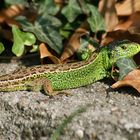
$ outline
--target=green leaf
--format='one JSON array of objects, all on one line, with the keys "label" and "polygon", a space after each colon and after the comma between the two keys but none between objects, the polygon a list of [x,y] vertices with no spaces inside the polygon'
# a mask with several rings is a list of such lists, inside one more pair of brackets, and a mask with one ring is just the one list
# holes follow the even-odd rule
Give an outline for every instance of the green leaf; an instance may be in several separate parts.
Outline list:
[{"label": "green leaf", "polygon": [[73,22],[78,15],[82,13],[82,11],[77,1],[78,0],[69,0],[68,3],[68,5],[63,8],[61,12],[67,19],[69,22]]},{"label": "green leaf", "polygon": [[137,66],[135,62],[132,58],[121,58],[119,59],[118,59],[116,63],[119,68],[119,80],[122,80],[124,76],[125,76],[130,72],[136,68]]},{"label": "green leaf", "polygon": [[22,56],[24,54],[25,50],[25,44],[26,46],[30,46],[32,45],[36,42],[36,38],[35,37],[32,33],[26,32],[19,31],[21,30],[17,27],[16,26],[12,26],[12,30],[14,42],[12,48],[12,52],[17,56]]},{"label": "green leaf", "polygon": [[8,4],[14,5],[13,4],[15,5],[16,4],[24,5],[27,5],[27,1],[23,0],[6,0],[4,1]]},{"label": "green leaf", "polygon": [[59,10],[59,7],[57,6],[56,5],[54,1],[55,0],[42,0],[41,2],[40,0],[39,14],[44,13],[42,14],[47,13],[49,15],[56,15]]},{"label": "green leaf", "polygon": [[83,49],[77,52],[78,61],[79,60],[88,60],[92,54],[91,50],[87,49],[86,47],[85,49]]},{"label": "green leaf", "polygon": [[33,48],[29,51],[31,52],[34,53],[32,52],[37,52],[39,47],[37,46],[39,45],[32,45]]},{"label": "green leaf", "polygon": [[[62,24],[60,20],[54,16],[49,15],[46,13],[42,15],[41,15],[37,18],[36,22],[40,22],[39,23],[44,26],[47,24],[49,27],[50,25],[53,26],[54,28],[58,28],[61,27]],[[47,20],[46,21],[46,19],[47,19]]]},{"label": "green leaf", "polygon": [[66,38],[70,37],[70,36],[73,32],[74,31],[83,23],[83,21],[80,17],[78,18],[77,18],[76,22],[71,22],[73,23],[67,22],[67,23],[63,25],[64,26],[60,28],[60,33],[62,37]]},{"label": "green leaf", "polygon": [[[90,38],[91,37],[87,35],[80,38],[80,47],[77,52],[78,53],[76,53],[79,60],[88,60],[91,56],[94,51],[98,48],[99,48],[99,44],[94,40]],[[89,43],[90,44],[92,45],[92,48],[88,48]]]},{"label": "green leaf", "polygon": [[4,46],[0,41],[0,54],[5,50]]},{"label": "green leaf", "polygon": [[[26,31],[34,33],[38,39],[39,40],[42,42],[44,42],[48,44],[50,48],[51,47],[54,50],[59,54],[61,53],[63,47],[62,44],[62,37],[60,36],[59,29],[58,27],[60,26],[60,22],[58,23],[59,20],[54,17],[53,17],[49,15],[46,16],[49,18],[45,18],[41,16],[35,21],[34,25],[27,21],[28,20],[24,17],[18,17],[17,21],[21,24],[24,31]],[[57,21],[57,23],[53,22],[56,21]]]},{"label": "green leaf", "polygon": [[82,38],[81,36],[80,41],[80,47],[77,52],[78,53],[76,53],[79,60],[88,60],[92,53],[91,50],[90,51],[87,47],[89,44],[89,39],[87,37],[83,38],[85,37]]},{"label": "green leaf", "polygon": [[95,6],[88,4],[87,3],[89,11],[89,16],[87,20],[89,24],[92,31],[92,32],[97,33],[99,31],[104,31],[105,29],[105,23],[103,18],[98,11],[98,10]]}]

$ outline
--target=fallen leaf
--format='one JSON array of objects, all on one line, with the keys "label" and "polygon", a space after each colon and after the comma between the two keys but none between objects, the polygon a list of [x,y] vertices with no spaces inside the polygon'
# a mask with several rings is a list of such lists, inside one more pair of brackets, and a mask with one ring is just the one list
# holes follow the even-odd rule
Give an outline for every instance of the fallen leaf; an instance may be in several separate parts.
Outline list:
[{"label": "fallen leaf", "polygon": [[140,92],[140,68],[136,69],[135,69],[127,74],[123,79],[123,80],[118,81],[112,85],[112,87],[113,89],[126,86],[130,86],[134,88],[139,92]]},{"label": "fallen leaf", "polygon": [[122,30],[116,30],[118,31],[114,31],[108,32],[102,40],[101,43],[101,45],[106,45],[110,42],[114,40],[122,40],[127,39],[133,42],[140,43],[140,35],[138,34],[132,34],[128,31]]},{"label": "fallen leaf", "polygon": [[62,63],[61,62],[57,57],[52,54],[51,53],[47,48],[45,44],[43,43],[42,42],[39,46],[40,54],[41,61],[43,64],[43,58],[46,58],[47,57],[56,64]]},{"label": "fallen leaf", "polygon": [[119,2],[115,5],[118,17],[119,16],[128,16],[133,13],[140,10],[140,1],[138,0],[123,0],[123,2]]},{"label": "fallen leaf", "polygon": [[57,5],[61,7],[64,6],[65,2],[62,0],[54,0],[56,4]]},{"label": "fallen leaf", "polygon": [[113,28],[117,25],[119,21],[118,22],[118,18],[115,7],[115,1],[113,0],[100,0],[99,5],[99,10],[102,16],[104,17],[106,25],[106,31],[112,31]]},{"label": "fallen leaf", "polygon": [[88,31],[84,28],[82,27],[85,25],[80,26],[77,30],[76,28],[76,30],[72,36],[70,38],[67,44],[66,45],[64,50],[60,58],[61,61],[63,61],[70,57],[77,51],[80,46],[80,37],[88,33]]},{"label": "fallen leaf", "polygon": [[1,11],[0,12],[0,23],[1,23],[8,19],[18,15],[24,10],[24,7],[21,5],[13,5],[9,7],[8,8]]},{"label": "fallen leaf", "polygon": [[117,26],[113,29],[116,30],[127,30],[131,33],[133,34],[133,33],[137,34],[135,33],[140,34],[140,11],[139,11],[137,12],[136,12],[130,15],[130,17],[128,19],[118,23],[118,25],[115,25]]}]

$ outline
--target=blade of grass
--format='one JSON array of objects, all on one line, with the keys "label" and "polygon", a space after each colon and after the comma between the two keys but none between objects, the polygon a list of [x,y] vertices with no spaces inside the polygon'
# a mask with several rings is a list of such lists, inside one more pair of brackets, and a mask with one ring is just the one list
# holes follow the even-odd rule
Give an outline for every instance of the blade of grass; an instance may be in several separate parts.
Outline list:
[{"label": "blade of grass", "polygon": [[63,120],[61,124],[57,127],[55,131],[51,136],[50,140],[57,140],[60,136],[64,129],[73,119],[75,117],[79,115],[87,110],[87,108],[91,106],[91,104],[89,104],[85,106],[79,108],[68,116],[68,117]]}]

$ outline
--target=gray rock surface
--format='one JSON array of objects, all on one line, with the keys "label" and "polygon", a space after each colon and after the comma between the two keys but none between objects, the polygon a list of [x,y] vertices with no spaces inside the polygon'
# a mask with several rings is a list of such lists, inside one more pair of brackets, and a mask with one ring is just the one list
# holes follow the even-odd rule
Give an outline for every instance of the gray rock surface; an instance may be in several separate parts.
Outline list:
[{"label": "gray rock surface", "polygon": [[[86,111],[75,116],[69,124],[64,128],[63,133],[59,136],[59,140],[140,140],[140,96],[136,91],[131,88],[124,88],[117,91],[113,91],[109,92],[109,97],[106,97],[106,90],[110,84],[109,79],[95,83],[94,84],[79,88],[66,91],[72,94],[69,96],[62,94],[58,95],[52,98],[50,98],[40,92],[17,91],[15,92],[1,92],[0,95],[0,140],[49,140],[51,136],[55,131],[58,126],[62,123],[65,118],[78,109],[89,104],[90,104]],[[16,64],[11,65],[5,64],[1,64],[0,67],[1,74],[9,73],[18,67]]]}]

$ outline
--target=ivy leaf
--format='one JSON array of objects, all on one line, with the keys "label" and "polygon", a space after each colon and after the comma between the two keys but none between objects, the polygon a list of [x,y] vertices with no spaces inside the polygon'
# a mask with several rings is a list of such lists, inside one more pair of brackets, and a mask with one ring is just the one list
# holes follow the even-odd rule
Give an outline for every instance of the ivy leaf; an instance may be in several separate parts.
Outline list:
[{"label": "ivy leaf", "polygon": [[36,38],[35,37],[32,33],[26,32],[22,32],[18,27],[14,26],[12,26],[12,30],[14,42],[12,48],[12,52],[17,56],[22,56],[24,54],[25,50],[25,44],[26,46],[30,46],[32,45],[36,42]]},{"label": "ivy leaf", "polygon": [[137,67],[137,66],[133,59],[131,58],[121,58],[117,60],[116,64],[119,68],[119,80],[122,80],[126,75]]},{"label": "ivy leaf", "polygon": [[39,14],[44,13],[42,14],[46,13],[50,15],[56,15],[59,10],[59,7],[57,6],[56,5],[54,1],[55,0],[40,0],[42,1],[38,1],[40,2],[39,13]]},{"label": "ivy leaf", "polygon": [[89,24],[92,31],[92,32],[96,32],[95,33],[99,31],[105,31],[105,23],[103,18],[98,11],[98,9],[94,6],[90,4],[87,4],[89,11],[89,16],[87,20]]},{"label": "ivy leaf", "polygon": [[38,50],[38,48],[39,46],[35,44],[33,46],[32,44],[32,49],[30,51],[31,53],[39,51]]},{"label": "ivy leaf", "polygon": [[16,4],[24,5],[27,5],[27,1],[23,0],[6,0],[4,1],[8,4],[14,5],[13,4],[15,5]]},{"label": "ivy leaf", "polygon": [[91,50],[88,48],[89,44],[89,37],[84,37],[86,38],[82,37],[84,38],[81,37],[80,42],[80,47],[78,49],[77,54],[78,60],[88,60],[92,54],[92,50]]},{"label": "ivy leaf", "polygon": [[22,26],[23,30],[26,31],[34,33],[38,39],[39,40],[42,42],[47,43],[49,46],[50,47],[54,50],[59,54],[61,53],[63,47],[62,44],[62,37],[60,35],[59,30],[58,26],[59,27],[61,23],[60,23],[58,19],[49,15],[44,15],[48,17],[46,18],[45,18],[42,16],[41,16],[35,21],[34,26],[32,23],[28,22],[28,20],[24,17],[18,17],[17,20]]},{"label": "ivy leaf", "polygon": [[5,50],[4,46],[0,41],[0,54]]},{"label": "ivy leaf", "polygon": [[68,3],[68,5],[63,8],[61,12],[67,19],[69,22],[73,22],[78,15],[82,13],[82,11],[77,1],[78,0],[69,0]]}]

